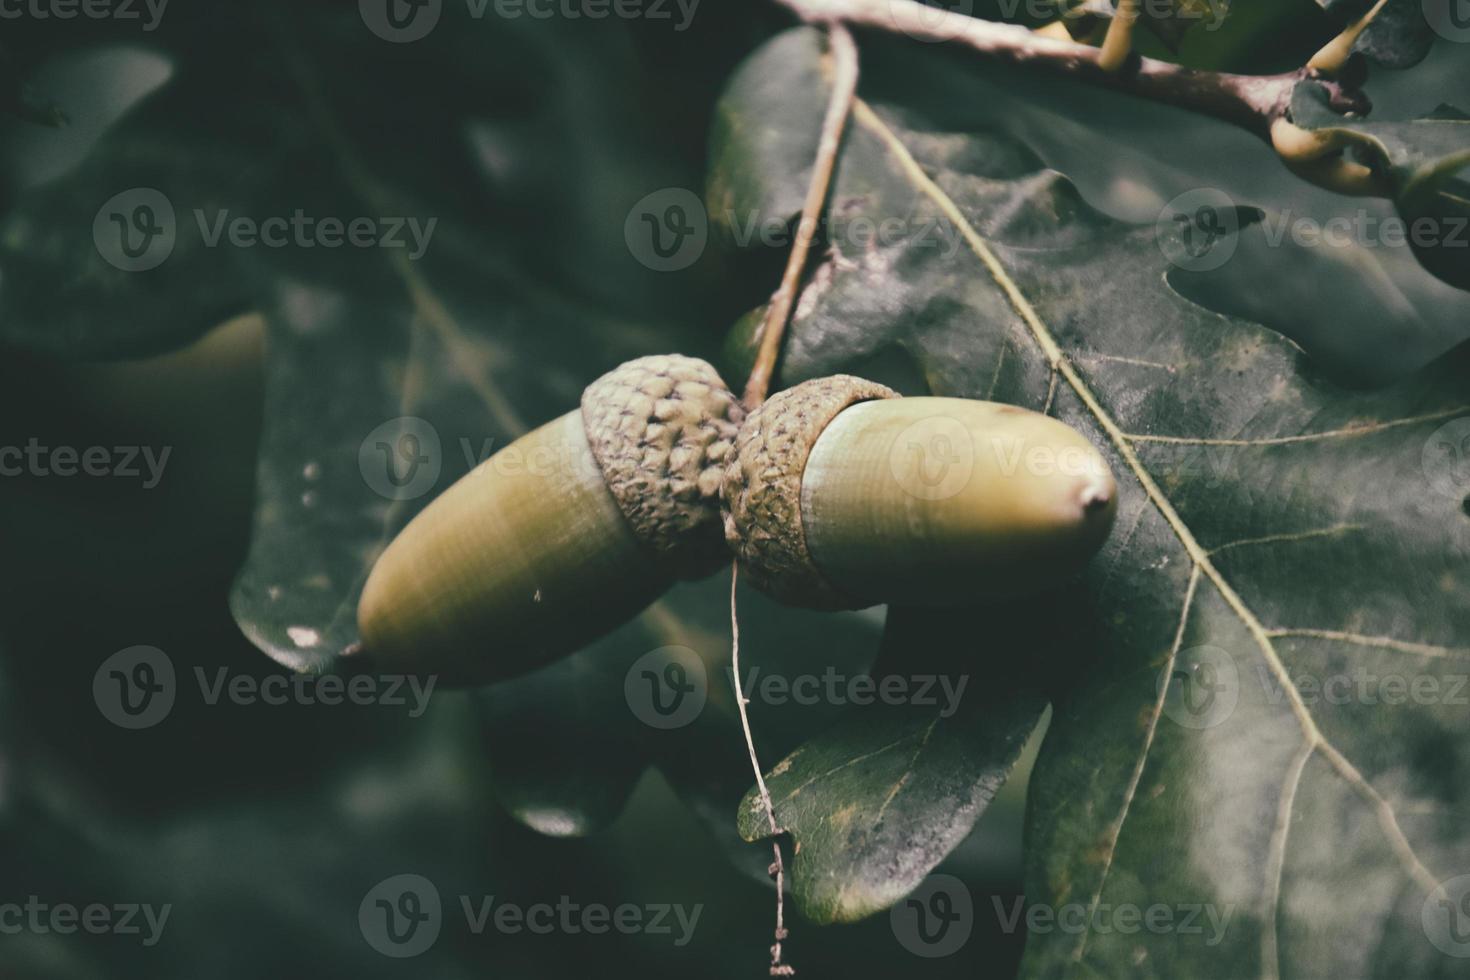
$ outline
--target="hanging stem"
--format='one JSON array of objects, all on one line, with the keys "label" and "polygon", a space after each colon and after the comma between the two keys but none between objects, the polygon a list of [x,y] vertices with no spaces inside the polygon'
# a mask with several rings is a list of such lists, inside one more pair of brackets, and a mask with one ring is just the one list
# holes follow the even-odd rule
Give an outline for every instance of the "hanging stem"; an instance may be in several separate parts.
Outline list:
[{"label": "hanging stem", "polygon": [[774,817],[773,806],[756,753],[746,707],[748,702],[743,693],[739,661],[739,633],[737,605],[738,562],[732,565],[730,602],[732,643],[732,671],[735,694],[747,748],[754,769],[760,800],[765,809],[772,838],[773,861],[768,870],[775,883],[777,897],[774,942],[770,949],[771,955],[770,976],[791,976],[796,972],[792,966],[782,963],[782,944],[788,934],[784,926],[784,864],[778,836],[779,828]]},{"label": "hanging stem", "polygon": [[843,132],[854,99],[858,74],[858,56],[852,36],[844,25],[834,22],[829,26],[828,33],[832,67],[832,91],[823,123],[812,173],[795,238],[780,284],[768,307],[761,331],[760,346],[743,394],[743,401],[748,411],[757,407],[764,401],[769,389],[802,272],[805,267],[827,195]]},{"label": "hanging stem", "polygon": [[[832,89],[820,134],[816,156],[795,239],[778,288],[771,300],[761,330],[760,346],[742,396],[747,412],[762,405],[769,391],[800,280],[808,258],[831,183],[842,135],[853,105],[858,77],[858,52],[848,28],[837,21],[827,24]],[[793,976],[796,969],[782,961],[782,945],[788,934],[784,924],[784,865],[774,808],[757,754],[741,680],[737,602],[738,562],[732,565],[730,603],[732,647],[731,666],[738,711],[758,791],[772,838],[773,860],[768,870],[776,885],[776,917],[769,973],[773,976]]]}]

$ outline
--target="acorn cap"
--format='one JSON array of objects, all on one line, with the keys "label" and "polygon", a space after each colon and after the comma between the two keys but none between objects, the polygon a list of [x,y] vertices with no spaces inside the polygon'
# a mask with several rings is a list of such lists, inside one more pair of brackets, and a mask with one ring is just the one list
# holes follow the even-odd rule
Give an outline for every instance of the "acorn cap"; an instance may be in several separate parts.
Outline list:
[{"label": "acorn cap", "polygon": [[735,440],[734,452],[723,474],[722,513],[726,543],[739,559],[742,573],[758,588],[791,604],[820,609],[858,609],[871,603],[847,595],[830,584],[814,562],[806,542],[802,516],[802,480],[810,451],[827,425],[846,408],[860,402],[901,397],[898,393],[880,384],[849,375],[838,375],[807,381],[780,392],[750,414]]},{"label": "acorn cap", "polygon": [[719,499],[723,470],[744,417],[743,409],[712,366],[703,360],[679,355],[653,355],[626,362],[587,386],[580,407],[587,439],[608,488],[638,539],[672,575],[683,578],[701,578],[729,559],[722,542]]}]

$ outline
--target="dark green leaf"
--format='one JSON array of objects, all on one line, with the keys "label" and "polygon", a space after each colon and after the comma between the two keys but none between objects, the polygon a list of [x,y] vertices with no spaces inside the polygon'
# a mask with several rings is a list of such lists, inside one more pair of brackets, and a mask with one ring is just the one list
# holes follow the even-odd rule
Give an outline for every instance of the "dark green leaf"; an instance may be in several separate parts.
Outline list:
[{"label": "dark green leaf", "polygon": [[[1394,385],[1367,391],[1342,387],[1275,331],[1199,308],[1170,288],[1170,257],[1187,266],[1235,243],[1230,211],[1206,208],[1154,226],[1127,225],[1095,212],[1059,174],[1018,168],[1005,140],[945,123],[964,116],[968,74],[951,66],[916,67],[872,48],[832,191],[830,244],[797,302],[780,377],[786,383],[846,370],[887,350],[907,357],[934,394],[994,399],[1048,412],[1082,431],[1109,455],[1121,492],[1117,529],[1062,614],[1027,618],[1038,651],[1068,651],[1043,669],[1057,709],[1033,779],[1028,828],[1028,898],[1057,914],[1074,908],[1088,928],[1039,930],[1030,937],[1026,975],[1456,975],[1459,965],[1428,940],[1420,917],[1434,915],[1437,883],[1464,873],[1468,715],[1447,694],[1470,665],[1470,478],[1462,466],[1470,422],[1466,346]],[[1438,700],[1409,708],[1360,695],[1341,705],[1297,691],[1294,680],[1395,675],[1439,691]],[[1098,910],[1156,905],[1231,915],[1223,936],[1173,929],[1124,934],[1098,925]],[[775,76],[820,54],[813,33],[796,31],[769,44],[745,70]],[[812,113],[746,98],[738,76],[727,98],[747,116],[787,130],[818,125]],[[1200,722],[1189,711],[1211,692],[1233,708]],[[737,142],[720,148],[718,167],[751,166]],[[901,230],[873,240],[849,232],[897,218]],[[797,895],[833,894],[841,885],[796,882]],[[832,820],[841,807],[834,796],[807,825]],[[758,214],[762,201],[734,202]]]},{"label": "dark green leaf", "polygon": [[[1006,665],[1007,659],[1032,654],[1004,628],[977,638],[974,623],[998,617],[994,608],[938,613],[932,610],[900,609],[890,610],[883,653],[870,674],[872,689],[853,687],[854,678],[843,678],[843,685],[868,701],[782,760],[766,777],[777,831],[793,838],[792,891],[802,913],[817,923],[851,922],[888,907],[915,888],[930,871],[966,837],[1008,776],[1046,704],[1040,694],[1017,691],[1008,682],[1023,676]],[[748,841],[771,837],[771,818],[754,787],[743,798],[738,814],[739,833]],[[893,684],[889,695],[880,694],[885,684]]]}]

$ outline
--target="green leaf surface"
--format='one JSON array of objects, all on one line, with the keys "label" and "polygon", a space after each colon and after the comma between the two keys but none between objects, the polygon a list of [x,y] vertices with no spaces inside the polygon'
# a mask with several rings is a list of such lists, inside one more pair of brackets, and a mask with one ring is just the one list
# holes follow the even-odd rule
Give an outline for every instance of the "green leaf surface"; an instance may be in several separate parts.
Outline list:
[{"label": "green leaf surface", "polygon": [[[872,44],[832,189],[830,241],[799,297],[779,377],[786,385],[890,356],[905,361],[933,394],[1000,400],[1047,412],[1081,430],[1106,453],[1121,486],[1117,528],[1061,614],[1023,616],[1056,712],[1033,777],[1028,822],[1028,900],[1057,914],[1074,907],[1082,926],[1032,931],[1025,976],[1457,976],[1462,962],[1439,951],[1426,930],[1439,883],[1466,872],[1465,712],[1449,694],[1470,663],[1470,487],[1462,441],[1470,433],[1469,348],[1463,346],[1398,383],[1369,391],[1343,387],[1277,332],[1196,306],[1170,287],[1171,259],[1188,262],[1189,236],[1220,229],[1233,210],[1151,227],[1125,224],[1095,212],[1060,174],[1025,168],[1005,138],[967,126],[967,72],[953,64],[913,62]],[[816,128],[819,114],[749,97],[743,79],[809,71],[821,42],[804,30],[772,41],[732,81],[726,111],[787,129]],[[1223,935],[1174,928],[1122,933],[1097,917],[1122,905],[1230,913]],[[1325,700],[1320,684],[1358,671],[1438,690],[1431,703],[1389,704],[1378,693]],[[805,825],[831,821],[849,800],[836,794],[813,806]],[[749,166],[739,142],[720,146],[717,168]],[[898,218],[902,231],[871,239],[846,233],[867,226]],[[797,896],[840,892],[841,883],[796,882]],[[736,202],[758,214],[765,201]]]},{"label": "green leaf surface", "polygon": [[916,609],[890,609],[883,651],[869,676],[873,686],[862,696],[870,702],[849,710],[837,724],[806,742],[776,765],[765,779],[772,805],[771,817],[756,787],[745,794],[738,813],[739,832],[747,841],[770,837],[772,824],[793,840],[792,892],[804,915],[818,923],[852,922],[890,906],[914,889],[967,835],[1005,781],[1046,706],[1039,693],[1018,691],[1005,681],[1025,676],[1005,668],[1004,659],[1017,655],[1019,638],[994,634],[978,640],[972,627],[977,617],[999,613],[993,608],[940,613]]}]

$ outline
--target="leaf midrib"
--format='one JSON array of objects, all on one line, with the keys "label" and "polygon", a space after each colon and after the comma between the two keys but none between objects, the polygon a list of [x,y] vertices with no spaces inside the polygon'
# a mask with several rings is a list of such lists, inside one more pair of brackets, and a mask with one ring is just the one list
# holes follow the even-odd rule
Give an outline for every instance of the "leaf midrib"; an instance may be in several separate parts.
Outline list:
[{"label": "leaf midrib", "polygon": [[[1001,289],[1049,363],[1054,376],[1060,373],[1097,422],[1159,513],[1164,518],[1191,559],[1191,586],[1182,609],[1179,633],[1170,656],[1170,666],[1179,649],[1199,574],[1208,579],[1245,627],[1286,696],[1305,739],[1283,797],[1286,808],[1273,833],[1272,850],[1283,857],[1290,807],[1306,758],[1317,751],[1374,810],[1376,818],[1405,871],[1429,893],[1439,888],[1436,877],[1424,866],[1401,829],[1392,808],[1359,771],[1323,734],[1289,677],[1266,628],[1214,564],[1209,551],[1203,547],[1139,458],[1128,436],[1095,395],[1057,343],[1041,317],[957,204],[927,175],[907,147],[863,99],[854,101],[853,113],[858,123],[884,143],[908,180],[959,228],[968,246]],[[1153,707],[1148,737],[1136,765],[1134,781],[1110,835],[1104,858],[1104,870],[1089,904],[1097,907],[1132,798],[1152,746],[1152,735],[1163,706],[1163,690]],[[1280,869],[1278,865],[1265,943],[1274,952],[1274,924]],[[1080,960],[1088,937],[1085,932],[1072,958]]]}]

